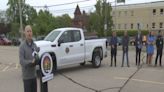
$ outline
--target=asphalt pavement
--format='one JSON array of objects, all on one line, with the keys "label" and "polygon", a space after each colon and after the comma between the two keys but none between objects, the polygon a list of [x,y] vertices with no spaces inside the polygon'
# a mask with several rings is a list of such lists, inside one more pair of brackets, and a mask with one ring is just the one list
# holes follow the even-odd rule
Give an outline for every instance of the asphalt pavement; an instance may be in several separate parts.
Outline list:
[{"label": "asphalt pavement", "polygon": [[[126,67],[126,63],[125,62],[125,67],[121,67],[122,57],[122,53],[121,49],[119,49],[117,57],[117,67],[110,67],[110,50],[108,53],[108,57],[103,60],[102,63],[101,67],[96,69],[91,67],[93,66],[88,62],[85,66],[80,66],[79,64],[73,65],[71,65],[63,67],[55,73],[54,79],[48,82],[49,92],[164,92],[164,56],[162,60],[163,65],[162,67],[156,66],[158,67],[154,67],[154,58],[151,66],[146,65],[145,63],[146,59],[145,57],[146,55],[144,51],[142,54],[142,65],[138,68],[135,64],[135,51],[133,47],[131,47],[129,51],[129,55],[130,67]],[[0,92],[23,92],[23,84],[21,74],[21,68],[19,64],[18,51],[18,47],[8,47],[0,46],[0,84],[1,82],[0,88]],[[38,92],[40,92],[39,87],[39,80],[38,83]]]}]

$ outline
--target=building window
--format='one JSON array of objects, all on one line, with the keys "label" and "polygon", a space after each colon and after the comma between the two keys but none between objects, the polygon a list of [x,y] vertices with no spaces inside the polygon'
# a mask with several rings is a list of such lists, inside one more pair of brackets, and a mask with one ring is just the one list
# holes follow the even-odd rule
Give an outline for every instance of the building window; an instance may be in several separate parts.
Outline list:
[{"label": "building window", "polygon": [[139,23],[137,23],[137,28],[138,30],[141,29],[141,24]]},{"label": "building window", "polygon": [[153,21],[152,26],[152,28],[155,28],[155,23]]},{"label": "building window", "polygon": [[121,29],[121,24],[118,24],[118,29]]},{"label": "building window", "polygon": [[125,16],[127,16],[127,11],[123,12],[125,13]]},{"label": "building window", "polygon": [[160,9],[160,14],[163,15],[164,10],[162,9]]},{"label": "building window", "polygon": [[134,11],[131,11],[131,16],[134,16]]},{"label": "building window", "polygon": [[127,24],[124,24],[124,29],[127,29]]},{"label": "building window", "polygon": [[119,18],[121,15],[121,11],[119,11],[119,16],[118,14]]},{"label": "building window", "polygon": [[163,28],[163,24],[164,23],[160,22],[160,28]]},{"label": "building window", "polygon": [[153,9],[153,15],[156,15],[156,9]]},{"label": "building window", "polygon": [[133,29],[133,22],[131,25],[131,29]]},{"label": "building window", "polygon": [[147,23],[147,28],[149,28],[149,25]]}]

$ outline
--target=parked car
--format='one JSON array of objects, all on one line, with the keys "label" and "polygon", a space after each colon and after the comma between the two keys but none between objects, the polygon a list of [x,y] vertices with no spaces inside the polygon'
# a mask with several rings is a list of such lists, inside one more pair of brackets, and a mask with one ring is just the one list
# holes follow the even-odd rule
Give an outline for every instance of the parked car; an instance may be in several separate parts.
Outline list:
[{"label": "parked car", "polygon": [[39,55],[39,56],[42,60],[42,57],[45,53],[50,55],[53,61],[54,69],[58,69],[58,67],[59,67],[71,64],[76,64],[85,65],[85,62],[89,61],[90,62],[91,62],[93,67],[97,68],[101,66],[101,62],[107,55],[106,39],[97,39],[85,40],[83,30],[79,28],[58,28],[60,29],[56,29],[49,33],[44,40],[34,42],[36,43],[36,45],[40,48]]},{"label": "parked car", "polygon": [[130,43],[130,45],[133,45],[134,47],[135,43],[135,37],[130,37],[130,41],[129,39]]},{"label": "parked car", "polygon": [[[134,47],[135,43],[135,37],[130,37],[130,45],[133,45]],[[142,38],[142,44],[145,45],[146,45],[146,42],[147,38],[148,37],[144,36]]]},{"label": "parked car", "polygon": [[4,45],[4,42],[2,38],[0,38],[0,45]]},{"label": "parked car", "polygon": [[12,41],[11,41],[5,37],[0,37],[0,45],[12,45]]},{"label": "parked car", "polygon": [[3,45],[12,45],[12,41],[10,40],[5,37],[3,38],[2,38],[5,44]]},{"label": "parked car", "polygon": [[12,38],[12,44],[15,46],[21,45],[19,44],[21,43],[19,39],[14,38],[13,40]]},{"label": "parked car", "polygon": [[117,37],[117,42],[118,40],[117,45],[122,45],[122,37]]},{"label": "parked car", "polygon": [[[117,45],[122,45],[122,37],[117,37]],[[107,40],[108,45],[111,45],[110,41],[111,43],[111,37],[108,37],[106,38]]]},{"label": "parked car", "polygon": [[106,40],[107,38],[107,45],[109,46],[110,45],[111,37],[107,37]]},{"label": "parked car", "polygon": [[142,41],[143,45],[146,45],[147,38],[144,34]]}]

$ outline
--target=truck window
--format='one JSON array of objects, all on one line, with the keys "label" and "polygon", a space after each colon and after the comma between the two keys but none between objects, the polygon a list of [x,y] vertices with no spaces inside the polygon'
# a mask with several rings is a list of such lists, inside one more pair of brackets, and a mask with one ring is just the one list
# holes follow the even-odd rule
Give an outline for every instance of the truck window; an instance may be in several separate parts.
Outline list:
[{"label": "truck window", "polygon": [[66,31],[61,35],[60,40],[63,40],[64,43],[70,42],[74,42],[73,41],[72,31]]},{"label": "truck window", "polygon": [[59,31],[53,31],[47,35],[44,40],[46,41],[50,41],[53,42],[59,34],[61,32]]},{"label": "truck window", "polygon": [[74,42],[82,40],[81,39],[81,35],[79,30],[74,30],[73,33],[74,38]]},{"label": "truck window", "polygon": [[63,40],[64,43],[71,42],[76,42],[81,40],[81,35],[79,30],[68,30],[70,31],[66,31],[61,35],[60,40]]}]

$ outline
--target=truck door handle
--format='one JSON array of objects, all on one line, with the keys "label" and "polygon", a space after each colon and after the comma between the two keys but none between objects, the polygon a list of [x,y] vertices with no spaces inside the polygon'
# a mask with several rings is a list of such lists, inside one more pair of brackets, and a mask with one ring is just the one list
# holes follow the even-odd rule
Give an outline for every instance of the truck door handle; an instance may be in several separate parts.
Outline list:
[{"label": "truck door handle", "polygon": [[83,44],[80,44],[80,46],[83,46]]},{"label": "truck door handle", "polygon": [[69,47],[73,47],[73,45],[69,45]]}]

